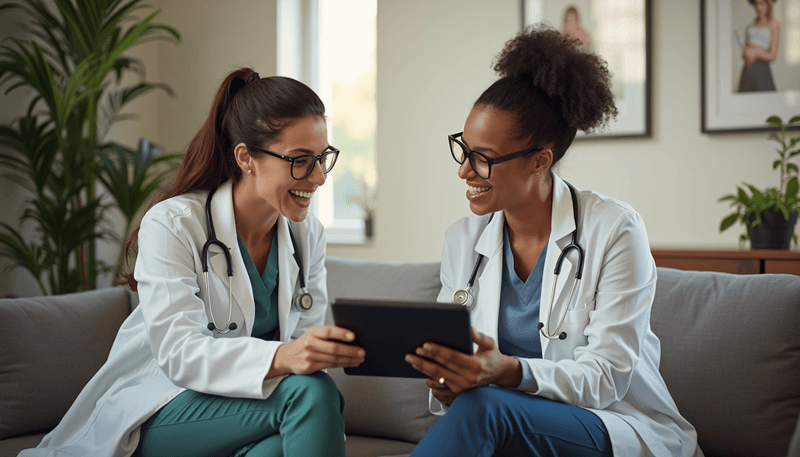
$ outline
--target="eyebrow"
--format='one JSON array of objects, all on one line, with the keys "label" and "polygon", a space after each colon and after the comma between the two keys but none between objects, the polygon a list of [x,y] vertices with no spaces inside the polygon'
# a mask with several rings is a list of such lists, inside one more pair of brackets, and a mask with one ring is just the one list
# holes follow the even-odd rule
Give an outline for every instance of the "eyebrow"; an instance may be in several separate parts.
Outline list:
[{"label": "eyebrow", "polygon": [[467,146],[470,150],[483,153],[484,152],[491,152],[495,154],[499,154],[491,148],[483,147],[476,148],[474,149],[467,143],[462,134],[461,137],[462,142]]},{"label": "eyebrow", "polygon": [[315,153],[315,151],[305,148],[297,148],[291,149],[287,151],[287,155],[290,153],[302,153],[298,155],[317,155],[321,154],[331,147],[328,145],[319,153]]}]

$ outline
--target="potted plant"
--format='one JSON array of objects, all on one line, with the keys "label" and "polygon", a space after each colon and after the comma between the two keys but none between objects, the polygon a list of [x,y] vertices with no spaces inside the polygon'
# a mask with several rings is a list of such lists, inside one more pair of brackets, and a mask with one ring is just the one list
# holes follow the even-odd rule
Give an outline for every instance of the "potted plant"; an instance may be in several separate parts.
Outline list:
[{"label": "potted plant", "polygon": [[[141,168],[159,161],[134,157],[138,151],[125,150],[124,154],[133,154],[128,161],[118,154],[101,154],[114,148],[104,137],[113,122],[128,117],[120,111],[132,100],[155,89],[172,93],[168,85],[146,82],[143,63],[124,54],[132,47],[153,40],[179,41],[180,37],[174,28],[152,22],[159,11],[139,0],[17,0],[0,5],[0,12],[15,10],[24,14],[24,25],[31,39],[6,38],[0,46],[0,87],[5,87],[5,93],[22,89],[31,95],[31,101],[20,117],[0,127],[0,166],[7,172],[3,174],[26,188],[30,194],[18,228],[5,224],[0,225],[0,255],[10,259],[13,265],[28,270],[36,279],[44,294],[59,294],[97,288],[97,274],[104,268],[97,260],[96,239],[111,237],[103,228],[108,209],[116,204],[128,218],[129,208],[122,208],[120,197],[127,192],[152,192],[152,186],[133,181],[136,186],[123,189],[107,188],[110,200],[97,184],[119,184],[114,175],[141,173]],[[130,86],[123,76],[130,74],[139,76]],[[127,196],[129,201],[140,202],[150,196]]]},{"label": "potted plant", "polygon": [[778,157],[773,163],[773,169],[778,169],[780,177],[779,187],[766,189],[761,191],[752,185],[744,183],[745,188],[737,186],[737,194],[724,195],[719,201],[730,201],[735,211],[723,219],[720,225],[721,233],[739,221],[746,226],[746,233],[741,236],[742,240],[751,239],[751,249],[789,249],[792,240],[797,244],[797,236],[793,233],[800,209],[800,185],[798,181],[798,165],[791,160],[800,154],[800,149],[793,149],[800,141],[800,137],[788,138],[788,128],[794,124],[800,122],[800,116],[794,116],[786,124],[779,116],[770,116],[766,122],[778,127],[781,131],[770,133],[769,139],[777,142],[781,146],[776,149]]},{"label": "potted plant", "polygon": [[374,179],[369,179],[362,174],[358,176],[357,180],[359,185],[359,193],[352,195],[348,198],[349,202],[358,206],[362,211],[364,219],[364,233],[367,238],[372,238],[374,234],[374,220],[377,207],[377,202],[376,187]]}]

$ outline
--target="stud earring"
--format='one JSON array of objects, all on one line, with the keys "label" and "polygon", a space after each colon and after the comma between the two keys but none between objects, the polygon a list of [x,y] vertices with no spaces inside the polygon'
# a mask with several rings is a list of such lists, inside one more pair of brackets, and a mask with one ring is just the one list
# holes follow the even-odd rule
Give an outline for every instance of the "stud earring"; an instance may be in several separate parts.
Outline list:
[{"label": "stud earring", "polygon": [[536,172],[536,176],[540,176],[541,174],[541,172]]},{"label": "stud earring", "polygon": [[252,174],[252,169],[248,169],[247,172],[247,174]]}]

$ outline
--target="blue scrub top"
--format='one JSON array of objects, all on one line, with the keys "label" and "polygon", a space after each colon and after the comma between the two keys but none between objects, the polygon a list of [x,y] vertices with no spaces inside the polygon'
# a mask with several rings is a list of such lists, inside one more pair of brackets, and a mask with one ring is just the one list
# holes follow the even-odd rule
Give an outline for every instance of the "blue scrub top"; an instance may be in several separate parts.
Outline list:
[{"label": "blue scrub top", "polygon": [[[547,243],[539,255],[537,262],[526,281],[520,280],[514,268],[514,260],[510,245],[507,228],[504,228],[504,255],[498,327],[498,347],[501,353],[518,358],[542,358],[542,350],[538,327],[540,315],[541,290],[544,270],[544,264],[547,248]],[[525,390],[534,390],[536,385],[527,363],[521,363],[523,372],[523,379],[518,389]]]},{"label": "blue scrub top", "polygon": [[280,331],[278,319],[278,307],[277,303],[278,297],[278,257],[277,232],[273,238],[266,266],[262,275],[260,275],[242,239],[237,235],[237,240],[241,250],[246,269],[252,285],[255,304],[255,315],[252,336],[266,340],[276,341],[280,340]]}]

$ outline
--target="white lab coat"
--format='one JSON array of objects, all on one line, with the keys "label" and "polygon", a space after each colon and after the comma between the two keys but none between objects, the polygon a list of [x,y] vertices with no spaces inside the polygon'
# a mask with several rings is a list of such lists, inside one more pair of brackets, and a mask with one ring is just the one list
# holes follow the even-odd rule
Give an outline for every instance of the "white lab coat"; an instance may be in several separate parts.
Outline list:
[{"label": "white lab coat", "polygon": [[130,456],[138,445],[141,424],[185,389],[223,396],[259,399],[267,398],[284,377],[264,380],[279,346],[300,336],[311,326],[323,325],[327,304],[324,231],[320,222],[310,215],[302,223],[291,223],[306,272],[308,289],[315,301],[311,310],[302,312],[291,309],[291,297],[299,290],[298,267],[295,261],[286,218],[280,216],[277,229],[279,264],[278,306],[281,342],[250,338],[255,312],[252,288],[237,241],[232,202],[232,184],[228,182],[219,187],[212,200],[212,214],[217,238],[230,249],[234,274],[230,283],[225,259],[220,247],[211,247],[209,274],[215,316],[219,325],[224,325],[228,312],[229,287],[233,292],[232,318],[239,328],[226,334],[213,333],[207,329],[208,320],[204,306],[206,287],[202,277],[201,252],[207,237],[205,205],[208,192],[195,192],[159,202],[144,215],[139,234],[139,252],[135,268],[140,304],[122,325],[105,364],[87,385],[57,427],[47,435],[36,449],[23,451],[19,456]]},{"label": "white lab coat", "polygon": [[[585,408],[598,415],[608,430],[615,456],[702,456],[693,427],[680,415],[659,372],[660,342],[650,327],[650,313],[656,285],[656,268],[641,217],[628,205],[591,191],[577,191],[578,206],[579,244],[585,251],[583,275],[561,329],[567,333],[566,340],[550,340],[540,335],[543,354],[542,359],[521,359],[529,366],[538,386],[531,394]],[[450,302],[454,291],[465,288],[479,254],[486,256],[473,288],[475,306],[471,313],[472,326],[497,341],[503,261],[503,239],[504,217],[500,211],[487,226],[488,215],[467,217],[450,227],[446,233],[441,270],[442,289],[438,297],[440,302]],[[577,256],[573,250],[566,256],[556,284],[553,273],[558,256],[571,239],[575,227],[572,200],[566,183],[554,174],[551,234],[547,248],[541,294],[540,322],[548,322],[551,291],[555,288],[555,311],[549,329],[554,331],[570,293],[576,272]],[[443,414],[448,408],[430,395],[430,410],[435,414]],[[538,321],[529,323],[530,331],[538,333]]]}]

